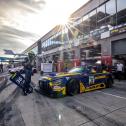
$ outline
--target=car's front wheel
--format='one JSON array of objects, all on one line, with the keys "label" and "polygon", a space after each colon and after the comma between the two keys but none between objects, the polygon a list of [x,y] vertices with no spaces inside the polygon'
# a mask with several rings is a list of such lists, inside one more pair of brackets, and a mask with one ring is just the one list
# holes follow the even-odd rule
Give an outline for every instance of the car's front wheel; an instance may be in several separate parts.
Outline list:
[{"label": "car's front wheel", "polygon": [[79,81],[75,79],[70,79],[66,86],[67,92],[67,94],[71,96],[75,95],[79,93],[80,86],[79,85]]}]

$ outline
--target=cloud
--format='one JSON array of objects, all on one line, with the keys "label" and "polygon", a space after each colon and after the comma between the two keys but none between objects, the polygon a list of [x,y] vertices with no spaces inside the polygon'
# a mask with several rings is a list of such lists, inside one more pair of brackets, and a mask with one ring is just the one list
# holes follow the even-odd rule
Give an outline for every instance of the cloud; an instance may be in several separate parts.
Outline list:
[{"label": "cloud", "polygon": [[25,47],[27,46],[22,43],[17,41],[15,41],[12,39],[8,39],[7,37],[3,37],[3,39],[0,35],[1,39],[0,40],[0,51],[2,51],[4,49],[9,49],[14,51],[15,52],[19,52],[24,50],[24,46]]},{"label": "cloud", "polygon": [[22,37],[25,37],[23,38],[31,36],[33,37],[36,37],[37,35],[38,34],[34,34],[30,32],[22,31],[18,29],[14,28],[10,26],[3,26],[1,30],[0,29],[0,33],[6,33],[12,35],[12,36],[15,35]]},{"label": "cloud", "polygon": [[19,8],[17,9],[21,9],[28,12],[36,12],[38,10],[42,10],[46,3],[44,0],[0,0],[0,4],[1,8],[2,6],[6,8],[11,9],[12,7],[16,9]]},{"label": "cloud", "polygon": [[33,34],[29,32],[20,31],[16,29],[12,28],[6,26],[6,28],[5,26],[1,32],[0,30],[0,50],[4,49],[8,48],[6,49],[11,49],[17,51],[17,52],[22,51],[27,48],[27,47],[31,45],[31,43],[34,43],[35,41],[35,37],[37,41],[37,37]]},{"label": "cloud", "polygon": [[37,40],[40,36],[37,35],[33,33],[19,30],[19,29],[14,28],[10,26],[2,26],[2,28],[0,30],[0,50],[4,49],[8,48],[6,49],[10,49],[20,52],[18,51],[23,51],[25,49]]},{"label": "cloud", "polygon": [[0,51],[1,53],[3,49],[11,49],[15,51],[16,52],[20,52],[22,51],[32,44],[40,38],[41,37],[34,32],[36,31],[29,31],[29,29],[30,25],[27,29],[27,24],[30,23],[25,21],[29,21],[28,16],[34,14],[43,9],[46,3],[44,0],[0,0]]}]

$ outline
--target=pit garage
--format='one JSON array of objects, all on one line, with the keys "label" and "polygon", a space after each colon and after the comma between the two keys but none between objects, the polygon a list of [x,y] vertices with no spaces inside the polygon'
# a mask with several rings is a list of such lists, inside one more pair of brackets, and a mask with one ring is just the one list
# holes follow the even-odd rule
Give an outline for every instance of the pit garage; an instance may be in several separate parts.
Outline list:
[{"label": "pit garage", "polygon": [[119,61],[124,64],[124,77],[126,80],[126,39],[120,39],[122,40],[113,41],[112,44],[112,50],[113,64],[114,65]]}]

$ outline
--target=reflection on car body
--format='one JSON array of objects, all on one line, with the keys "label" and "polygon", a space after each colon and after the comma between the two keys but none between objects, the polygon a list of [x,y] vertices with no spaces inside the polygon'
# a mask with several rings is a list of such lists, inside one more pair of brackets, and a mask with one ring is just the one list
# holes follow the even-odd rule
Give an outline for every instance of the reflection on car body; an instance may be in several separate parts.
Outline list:
[{"label": "reflection on car body", "polygon": [[81,67],[78,67],[71,69],[69,72],[65,73],[54,74],[43,76],[40,78],[39,83],[40,90],[45,94],[47,94],[53,97],[59,97],[67,95],[74,95],[80,93],[81,93],[98,89],[101,89],[111,87],[113,83],[113,81],[111,73],[107,72],[96,72],[92,71],[92,68]]}]

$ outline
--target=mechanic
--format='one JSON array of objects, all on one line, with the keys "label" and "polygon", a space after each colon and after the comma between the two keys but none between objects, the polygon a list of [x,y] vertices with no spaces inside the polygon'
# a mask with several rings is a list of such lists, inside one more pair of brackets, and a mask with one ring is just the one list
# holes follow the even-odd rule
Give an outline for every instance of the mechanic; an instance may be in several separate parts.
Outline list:
[{"label": "mechanic", "polygon": [[25,58],[24,68],[25,78],[25,83],[23,91],[24,95],[28,95],[26,94],[28,93],[31,81],[32,71],[32,67],[31,63],[30,63],[28,58]]},{"label": "mechanic", "polygon": [[116,69],[117,73],[117,75],[119,82],[122,78],[124,69],[124,65],[120,62],[118,62],[117,65],[117,71]]}]

